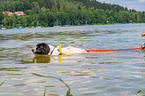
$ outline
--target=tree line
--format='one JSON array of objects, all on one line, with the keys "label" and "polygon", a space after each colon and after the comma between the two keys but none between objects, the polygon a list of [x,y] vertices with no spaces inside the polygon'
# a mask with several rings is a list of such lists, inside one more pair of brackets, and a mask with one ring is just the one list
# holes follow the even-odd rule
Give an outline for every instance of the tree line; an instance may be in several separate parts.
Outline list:
[{"label": "tree line", "polygon": [[[0,23],[1,25],[3,20],[3,25],[9,28],[23,26],[21,27],[36,26],[38,21],[39,26],[45,26],[43,27],[49,26],[62,25],[60,26],[69,25],[85,25],[87,20],[87,24],[104,24],[111,23],[109,24],[118,23],[128,23],[132,21],[136,23],[144,23],[145,21],[145,13],[144,11],[142,12],[134,10],[135,9],[129,10],[125,7],[125,8],[121,6],[113,4],[113,5],[105,3],[101,3],[95,0],[1,0],[0,5]],[[8,14],[2,14],[2,12],[15,12],[18,11],[22,11],[27,15],[23,16],[18,16],[15,14],[11,15],[13,16],[8,16]]]}]

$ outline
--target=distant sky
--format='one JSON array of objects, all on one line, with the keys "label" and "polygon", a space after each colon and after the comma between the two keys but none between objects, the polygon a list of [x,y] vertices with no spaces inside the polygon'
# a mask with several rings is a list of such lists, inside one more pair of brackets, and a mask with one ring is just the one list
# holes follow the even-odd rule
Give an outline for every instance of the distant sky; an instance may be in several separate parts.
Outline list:
[{"label": "distant sky", "polygon": [[126,7],[129,9],[134,9],[138,11],[145,11],[145,0],[96,0],[96,1],[108,3],[112,4],[116,4],[121,6]]}]

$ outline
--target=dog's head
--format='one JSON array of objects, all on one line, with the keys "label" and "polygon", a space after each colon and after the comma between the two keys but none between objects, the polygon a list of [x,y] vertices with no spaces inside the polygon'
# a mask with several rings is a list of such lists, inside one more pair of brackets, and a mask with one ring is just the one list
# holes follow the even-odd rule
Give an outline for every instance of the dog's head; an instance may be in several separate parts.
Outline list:
[{"label": "dog's head", "polygon": [[36,49],[32,49],[32,52],[35,54],[48,55],[48,54],[50,51],[50,47],[45,43],[39,43],[36,45]]}]

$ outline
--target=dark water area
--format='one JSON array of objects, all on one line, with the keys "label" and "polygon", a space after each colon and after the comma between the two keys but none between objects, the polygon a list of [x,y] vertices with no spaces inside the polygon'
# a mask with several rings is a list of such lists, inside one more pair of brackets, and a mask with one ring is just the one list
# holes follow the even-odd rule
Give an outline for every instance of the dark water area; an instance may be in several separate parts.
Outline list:
[{"label": "dark water area", "polygon": [[83,26],[63,27],[45,28],[23,29],[11,30],[13,29],[4,30],[0,30],[0,83],[2,82],[7,78],[8,78],[0,88],[0,96],[43,96],[45,88],[46,90],[46,96],[65,96],[69,86],[73,95],[74,96],[136,96],[135,94],[140,90],[145,90],[145,84],[144,86],[145,76],[145,52],[140,50],[126,51],[100,52],[88,54],[62,55],[61,60],[59,56],[41,56],[37,57],[32,53],[31,49],[35,47],[37,43],[43,42],[47,43],[56,47],[56,46],[60,44],[64,47],[71,46],[88,50],[99,49],[113,49],[134,48],[138,48],[145,42],[145,38],[140,35],[145,29],[145,24],[122,24],[120,25],[105,25]]}]

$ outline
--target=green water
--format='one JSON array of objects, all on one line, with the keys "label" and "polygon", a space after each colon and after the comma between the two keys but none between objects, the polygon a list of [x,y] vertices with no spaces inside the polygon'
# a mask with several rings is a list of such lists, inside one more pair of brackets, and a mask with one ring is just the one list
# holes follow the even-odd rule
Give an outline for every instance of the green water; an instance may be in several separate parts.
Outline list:
[{"label": "green water", "polygon": [[[84,54],[68,55],[62,56],[61,60],[59,56],[52,56],[50,57],[46,56],[36,57],[30,50],[35,47],[37,43],[44,42],[54,46],[60,45],[61,43],[62,47],[71,46],[86,49],[107,49],[130,48],[137,48],[141,46],[145,42],[145,38],[141,37],[141,33],[145,30],[145,24],[126,24],[121,25],[108,25],[88,26],[66,27],[47,28],[35,29],[28,29],[6,30],[0,30],[0,83],[8,77],[4,84],[0,88],[0,96],[43,96],[44,91],[46,87],[46,96],[64,96],[69,88],[61,81],[62,80],[70,87],[73,96],[134,96],[140,89],[145,90],[145,84],[144,86],[145,76],[145,61],[144,52],[140,50],[129,51],[109,52],[101,52],[89,54]],[[50,78],[54,76],[55,78]],[[61,79],[59,81],[57,78]]]}]

